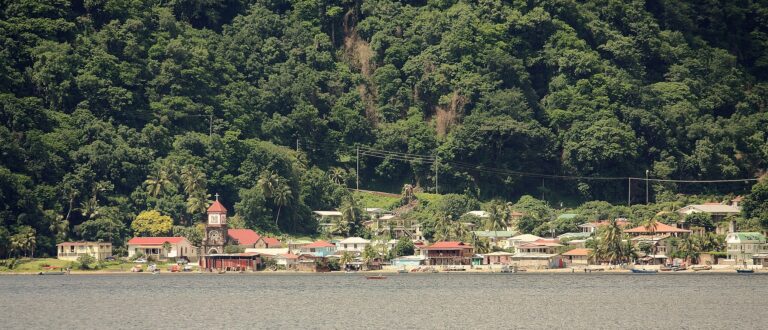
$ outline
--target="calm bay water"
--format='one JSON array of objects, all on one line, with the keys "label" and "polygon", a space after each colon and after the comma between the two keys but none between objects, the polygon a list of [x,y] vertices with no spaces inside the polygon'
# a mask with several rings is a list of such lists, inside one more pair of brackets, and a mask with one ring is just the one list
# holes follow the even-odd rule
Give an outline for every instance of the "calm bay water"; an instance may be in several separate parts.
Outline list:
[{"label": "calm bay water", "polygon": [[134,275],[0,276],[0,324],[6,329],[50,328],[84,329],[105,328],[342,328],[545,328],[672,328],[705,329],[767,328],[765,299],[768,288],[768,276],[728,274],[653,275],[609,274],[419,274],[390,275],[386,280],[367,280],[359,275],[260,275],[235,274],[170,276]]}]

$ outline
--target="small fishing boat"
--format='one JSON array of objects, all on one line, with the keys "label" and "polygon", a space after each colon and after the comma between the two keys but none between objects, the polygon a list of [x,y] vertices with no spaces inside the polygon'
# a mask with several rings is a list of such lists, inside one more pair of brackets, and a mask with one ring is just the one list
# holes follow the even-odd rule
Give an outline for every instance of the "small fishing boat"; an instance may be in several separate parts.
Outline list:
[{"label": "small fishing boat", "polygon": [[708,265],[700,265],[696,266],[692,266],[691,268],[695,271],[710,270],[712,269],[712,266]]},{"label": "small fishing boat", "polygon": [[737,273],[749,274],[754,273],[754,270],[752,269],[736,269]]},{"label": "small fishing boat", "polygon": [[673,267],[665,266],[661,266],[659,270],[662,271],[673,271],[674,269]]},{"label": "small fishing boat", "polygon": [[654,274],[658,272],[658,270],[654,270],[638,269],[631,269],[631,272],[637,274]]},{"label": "small fishing boat", "polygon": [[408,272],[404,267],[403,269],[399,269],[397,272],[401,274],[407,274]]},{"label": "small fishing boat", "polygon": [[48,271],[44,272],[39,272],[38,275],[64,275],[67,273],[64,271]]},{"label": "small fishing boat", "polygon": [[53,266],[49,266],[47,267],[43,267],[43,271],[39,272],[38,275],[63,275],[67,274],[69,269],[65,270],[61,269],[61,267]]},{"label": "small fishing boat", "polygon": [[374,280],[379,280],[386,279],[387,277],[380,274],[378,275],[364,276],[367,278],[365,279]]}]

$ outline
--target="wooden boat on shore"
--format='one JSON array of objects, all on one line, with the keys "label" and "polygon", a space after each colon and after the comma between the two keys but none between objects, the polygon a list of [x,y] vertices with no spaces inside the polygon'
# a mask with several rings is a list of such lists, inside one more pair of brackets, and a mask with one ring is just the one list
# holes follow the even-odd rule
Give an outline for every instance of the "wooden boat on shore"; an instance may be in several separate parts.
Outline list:
[{"label": "wooden boat on shore", "polygon": [[712,269],[712,266],[708,265],[700,265],[696,266],[692,266],[691,268],[695,271],[710,270]]},{"label": "wooden boat on shore", "polygon": [[38,275],[64,275],[68,274],[64,271],[48,271],[44,272],[39,272]]},{"label": "wooden boat on shore", "polygon": [[366,279],[373,280],[382,280],[387,278],[386,276],[380,275],[371,275],[369,276],[365,276]]},{"label": "wooden boat on shore", "polygon": [[636,269],[631,269],[631,272],[637,274],[655,274],[659,271],[657,270]]},{"label": "wooden boat on shore", "polygon": [[748,274],[754,273],[754,270],[752,269],[736,269],[737,273]]},{"label": "wooden boat on shore", "polygon": [[43,271],[39,272],[38,275],[64,275],[68,274],[69,270],[69,267],[65,270],[60,267],[54,266],[46,266],[48,267],[43,267]]}]

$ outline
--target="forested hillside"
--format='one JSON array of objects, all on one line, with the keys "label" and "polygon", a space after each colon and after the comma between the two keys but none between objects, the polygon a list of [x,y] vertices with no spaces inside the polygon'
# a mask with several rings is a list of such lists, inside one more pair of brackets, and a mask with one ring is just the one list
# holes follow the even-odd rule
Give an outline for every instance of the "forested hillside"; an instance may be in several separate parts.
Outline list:
[{"label": "forested hillside", "polygon": [[[141,211],[154,209],[172,218],[175,235],[196,224],[216,191],[241,225],[276,232],[314,232],[310,210],[336,208],[355,184],[357,149],[363,147],[359,167],[361,188],[397,192],[407,182],[434,193],[436,169],[440,193],[460,193],[484,200],[496,197],[511,200],[528,193],[554,203],[599,200],[627,203],[627,176],[672,179],[739,179],[760,177],[768,164],[768,7],[763,1],[585,1],[563,0],[522,1],[176,0],[0,0],[0,243],[0,252],[9,250],[11,236],[35,232],[37,249],[50,252],[58,239],[111,239],[118,244],[136,230],[129,225]],[[741,193],[749,191],[752,181],[723,185],[653,184],[651,199],[667,201],[676,193]],[[631,199],[645,202],[645,182],[634,180]],[[580,177],[568,179],[530,175],[517,172]],[[593,177],[617,177],[625,179],[597,180]]]}]

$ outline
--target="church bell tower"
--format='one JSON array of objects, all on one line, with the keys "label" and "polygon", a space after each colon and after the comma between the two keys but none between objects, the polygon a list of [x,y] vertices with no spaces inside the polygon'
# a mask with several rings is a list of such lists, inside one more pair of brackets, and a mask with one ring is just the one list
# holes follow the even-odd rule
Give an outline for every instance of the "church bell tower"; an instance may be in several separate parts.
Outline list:
[{"label": "church bell tower", "polygon": [[224,246],[226,245],[228,238],[227,215],[227,210],[219,201],[219,196],[217,192],[216,199],[207,210],[207,219],[205,232],[205,236],[202,241],[202,251],[203,255],[219,254],[224,253]]}]

